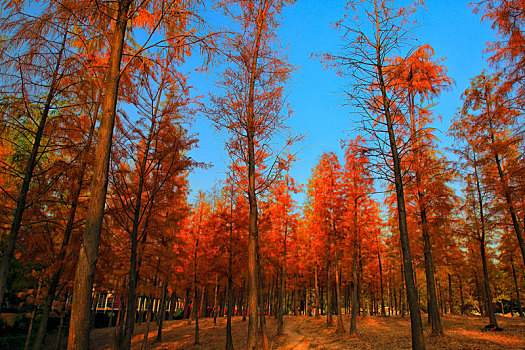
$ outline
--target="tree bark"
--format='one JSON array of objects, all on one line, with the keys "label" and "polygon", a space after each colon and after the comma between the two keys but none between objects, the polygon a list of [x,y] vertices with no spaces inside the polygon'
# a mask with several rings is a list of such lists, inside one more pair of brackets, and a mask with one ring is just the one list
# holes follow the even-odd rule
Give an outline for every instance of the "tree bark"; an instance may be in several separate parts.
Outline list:
[{"label": "tree bark", "polygon": [[111,37],[111,48],[107,71],[102,113],[98,134],[98,140],[95,155],[94,168],[90,199],[86,217],[85,228],[75,276],[68,345],[68,350],[89,350],[89,345],[91,296],[95,271],[97,263],[99,242],[103,219],[107,187],[110,155],[118,94],[118,89],[120,78],[120,68],[128,17],[128,11],[133,0],[121,0],[118,4],[114,31]]}]

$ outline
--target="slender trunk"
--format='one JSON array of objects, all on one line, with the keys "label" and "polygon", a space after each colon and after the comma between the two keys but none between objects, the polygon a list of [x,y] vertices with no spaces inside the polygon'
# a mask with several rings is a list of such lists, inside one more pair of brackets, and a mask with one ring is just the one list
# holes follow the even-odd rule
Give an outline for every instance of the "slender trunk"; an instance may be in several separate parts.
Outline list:
[{"label": "slender trunk", "polygon": [[167,293],[167,282],[168,281],[164,280],[163,285],[163,289],[162,293],[158,319],[158,329],[157,334],[156,341],[159,342],[162,340],[162,332],[163,322],[165,318],[166,303]]},{"label": "slender trunk", "polygon": [[33,326],[34,321],[35,317],[35,309],[34,307],[31,313],[30,320],[30,321],[28,329],[24,346],[24,350],[29,350]]},{"label": "slender trunk", "polygon": [[[380,277],[380,281],[381,301],[381,313],[384,317],[386,315],[385,310],[384,295],[383,276],[382,265],[378,241],[377,243],[377,249],[378,247],[377,254],[379,267]],[[389,310],[391,309],[391,305],[390,304]]]},{"label": "slender trunk", "polygon": [[452,314],[456,313],[455,312],[454,308],[453,295],[452,285],[451,276],[452,275],[448,274],[449,293],[449,312]]},{"label": "slender trunk", "polygon": [[491,291],[488,272],[486,257],[486,251],[485,242],[486,238],[485,225],[485,220],[483,202],[483,198],[481,192],[481,188],[478,174],[477,170],[476,155],[475,151],[473,148],[474,171],[478,201],[481,227],[481,236],[479,237],[480,249],[483,270],[484,288],[485,293],[486,297],[486,310],[488,314],[490,324],[491,324],[497,327],[497,323],[494,312],[492,301]]},{"label": "slender trunk", "polygon": [[315,317],[318,318],[321,316],[321,296],[319,287],[318,272],[318,266],[316,263],[315,269],[315,273],[314,277],[315,281],[314,280],[315,285],[316,301],[315,313]]},{"label": "slender trunk", "polygon": [[332,292],[331,267],[330,260],[328,260],[327,263],[327,275],[326,273],[327,279],[327,303],[326,307],[327,319],[327,324],[330,325],[333,323],[332,316]]},{"label": "slender trunk", "polygon": [[[432,260],[430,237],[428,230],[428,225],[426,213],[426,209],[422,208],[422,203],[420,203],[421,225],[424,244],[425,269],[426,275],[427,293],[429,298],[428,301],[428,311],[429,323],[431,324],[433,336],[444,336],[439,310],[438,307],[433,259]],[[422,200],[421,193],[419,199]]]},{"label": "slender trunk", "polygon": [[279,297],[278,306],[279,304],[278,311],[278,323],[277,334],[282,336],[283,328],[283,312],[284,314],[283,305],[283,299],[285,292],[286,268],[287,241],[287,225],[286,223],[285,228],[283,246],[283,260],[281,266],[281,281]]},{"label": "slender trunk", "polygon": [[243,304],[242,317],[242,321],[246,321],[247,317],[248,307],[247,308],[248,298],[248,289],[246,288],[246,284],[244,279],[243,282]]},{"label": "slender trunk", "polygon": [[[156,125],[155,120],[153,119],[150,126],[142,158],[139,165],[139,181],[136,194],[136,201],[133,210],[133,214],[132,228],[130,234],[131,242],[130,259],[129,280],[127,298],[128,312],[126,316],[125,325],[124,338],[122,350],[128,350],[131,346],[131,338],[134,330],[136,302],[136,297],[135,293],[138,279],[137,262],[138,232],[143,209],[142,206],[142,198],[145,182],[147,162],[151,144],[152,142]],[[157,103],[156,110],[158,111],[160,100],[160,98]]]},{"label": "slender trunk", "polygon": [[249,71],[250,76],[249,80],[247,110],[247,124],[248,168],[248,191],[249,213],[248,265],[248,309],[249,313],[248,318],[248,350],[255,350],[257,346],[258,323],[257,319],[258,311],[258,287],[257,287],[259,271],[257,262],[258,254],[258,229],[257,224],[258,216],[256,190],[256,176],[255,167],[256,163],[255,146],[255,86],[257,74],[258,61],[261,44],[261,40],[265,24],[266,11],[268,6],[267,2],[261,1],[259,5],[256,22],[256,31]]},{"label": "slender trunk", "polygon": [[518,312],[521,318],[522,317],[525,316],[524,315],[521,304],[520,297],[520,292],[519,288],[518,281],[514,264],[512,255],[511,257],[511,265],[513,274],[513,278],[515,286],[517,300],[518,308]]},{"label": "slender trunk", "polygon": [[148,309],[146,315],[147,320],[146,321],[146,327],[143,336],[143,341],[141,346],[141,350],[146,350],[148,341],[150,327],[151,321],[153,317],[153,299],[151,296],[148,301]]},{"label": "slender trunk", "polygon": [[199,315],[200,318],[205,318],[206,316],[206,307],[207,301],[206,288],[207,287],[203,286],[201,292],[200,308]]},{"label": "slender trunk", "polygon": [[283,326],[284,302],[283,300],[285,292],[285,270],[284,261],[281,267],[281,277],[280,290],[278,300],[278,313],[277,311],[278,321],[277,334],[282,335],[283,330]]},{"label": "slender trunk", "polygon": [[336,259],[335,265],[336,293],[336,299],[337,319],[337,323],[336,332],[339,333],[345,333],[342,316],[342,297],[341,288],[340,283],[341,285],[341,280],[339,264],[337,258]]},{"label": "slender trunk", "polygon": [[95,271],[97,263],[99,242],[103,219],[108,179],[109,164],[115,114],[118,96],[118,89],[120,77],[120,68],[128,17],[128,11],[133,0],[120,0],[111,41],[111,48],[106,77],[106,82],[101,119],[98,131],[98,140],[95,155],[93,177],[82,243],[79,255],[75,276],[68,345],[68,350],[89,350],[89,344],[90,324],[89,320],[90,314],[91,296]]},{"label": "slender trunk", "polygon": [[358,227],[357,218],[358,220],[357,206],[358,198],[354,198],[354,234],[353,251],[352,274],[352,303],[351,316],[350,331],[350,335],[354,335],[357,334],[357,326],[358,300],[358,296],[357,283],[358,285],[357,266],[358,254],[357,247],[357,233]]},{"label": "slender trunk", "polygon": [[459,282],[460,296],[460,303],[461,307],[460,314],[463,315],[464,315],[464,306],[463,291],[461,275],[458,275]]},{"label": "slender trunk", "polygon": [[198,293],[197,286],[197,260],[199,241],[197,238],[196,242],[194,256],[194,295],[192,307],[192,313],[195,320],[195,328],[194,343],[195,345],[199,344],[199,316],[198,312],[199,310],[199,306],[197,302]]},{"label": "slender trunk", "polygon": [[496,318],[492,301],[491,289],[490,287],[488,271],[486,256],[486,252],[485,243],[483,239],[480,243],[480,248],[483,270],[484,284],[485,288],[486,300],[486,307],[489,319],[490,324],[496,327],[498,326]]},{"label": "slender trunk", "polygon": [[176,309],[176,302],[177,296],[175,292],[172,292],[171,296],[171,300],[169,310],[168,320],[170,321],[173,320],[174,313]]},{"label": "slender trunk", "polygon": [[[122,298],[123,299],[121,295],[119,295],[119,305],[117,322],[116,324],[114,336],[114,349],[117,350],[122,346],[124,331],[123,327],[125,314],[126,312],[125,308],[125,304],[122,302]],[[126,281],[124,281],[124,286],[126,283]]]},{"label": "slender trunk", "polygon": [[228,303],[227,316],[226,339],[226,350],[233,350],[232,327],[232,314],[233,310],[232,306],[233,300],[233,287],[232,264],[232,245],[231,232],[230,235],[230,251],[229,260],[228,283]]},{"label": "slender trunk", "polygon": [[477,289],[477,293],[479,309],[481,316],[487,315],[486,314],[486,306],[485,289],[481,285],[479,278],[478,268],[476,268],[475,273],[475,280]]},{"label": "slender trunk", "polygon": [[55,350],[59,350],[61,347],[62,334],[64,322],[64,320],[66,312],[66,307],[65,305],[68,297],[66,296],[62,310],[60,316],[60,320],[57,333],[57,337],[55,342],[56,346],[55,345]]},{"label": "slender trunk", "polygon": [[[258,291],[259,313],[259,326],[258,331],[259,343],[259,347],[264,350],[269,350],[269,341],[267,336],[267,332],[265,320],[265,311],[264,307],[265,303],[263,289],[262,271],[261,266],[260,257],[257,253],[257,263],[258,285]],[[259,251],[259,247],[257,245],[257,251]]]},{"label": "slender trunk", "polygon": [[218,324],[217,323],[216,321],[218,312],[218,294],[220,286],[219,283],[219,276],[217,273],[216,278],[216,280],[214,294],[214,300],[213,313],[213,317],[214,325]]},{"label": "slender trunk", "polygon": [[[406,217],[406,211],[404,193],[404,187],[401,172],[401,165],[398,153],[397,142],[390,111],[390,107],[391,103],[387,95],[387,91],[383,76],[383,70],[379,45],[377,48],[377,60],[376,65],[378,78],[382,96],[383,110],[386,121],[390,147],[393,163],[397,203],[400,237],[403,259],[407,297],[410,311],[412,340],[412,348],[419,350],[425,349],[425,342],[423,332],[417,288],[414,281],[414,277],[411,253]],[[377,19],[377,1],[376,3],[376,21]]]},{"label": "slender trunk", "polygon": [[190,289],[188,288],[186,288],[185,293],[184,305],[183,314],[183,318],[188,319],[190,318],[190,303],[191,305],[190,298]]},{"label": "slender trunk", "polygon": [[68,33],[66,29],[63,38],[55,66],[51,83],[37,128],[31,151],[25,167],[22,183],[18,196],[16,206],[7,240],[7,244],[4,250],[0,267],[0,308],[3,302],[11,261],[16,247],[16,243],[21,226],[23,214],[27,206],[27,197],[34,172],[36,166],[39,158],[39,149],[43,137],[52,103],[56,92],[61,75],[60,70],[64,50]]}]

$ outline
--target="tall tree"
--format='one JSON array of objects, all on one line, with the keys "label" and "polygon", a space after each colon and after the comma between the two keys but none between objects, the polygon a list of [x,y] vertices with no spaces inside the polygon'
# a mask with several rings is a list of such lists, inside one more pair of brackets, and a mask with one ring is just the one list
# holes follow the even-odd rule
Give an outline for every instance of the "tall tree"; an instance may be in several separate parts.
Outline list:
[{"label": "tall tree", "polygon": [[[398,221],[403,260],[407,297],[410,310],[413,349],[424,349],[425,345],[417,289],[415,282],[407,224],[407,219],[401,163],[400,146],[404,113],[400,110],[399,97],[391,88],[395,82],[387,71],[394,69],[392,55],[401,56],[400,49],[407,49],[407,37],[409,17],[416,9],[418,4],[404,7],[394,7],[394,2],[375,0],[366,1],[350,1],[347,6],[353,13],[335,24],[343,33],[344,46],[340,55],[324,55],[329,64],[333,64],[342,74],[351,78],[350,87],[347,91],[350,103],[356,105],[368,118],[364,119],[365,130],[369,131],[378,144],[379,156],[388,165],[392,165],[387,176],[395,184],[397,203]],[[350,24],[347,19],[352,19]]]},{"label": "tall tree", "polygon": [[472,80],[470,88],[466,90],[462,96],[464,103],[461,112],[461,118],[457,121],[467,130],[463,135],[470,138],[471,142],[476,143],[481,156],[485,162],[491,163],[493,171],[489,168],[486,174],[495,184],[500,184],[494,189],[505,201],[507,210],[512,223],[525,265],[525,244],[522,229],[517,211],[515,195],[516,180],[523,172],[518,148],[523,139],[516,131],[516,119],[520,114],[517,109],[512,107],[506,94],[497,93],[499,82],[498,76],[487,76],[484,72]]},{"label": "tall tree", "polygon": [[[451,81],[446,74],[446,68],[432,60],[433,50],[430,46],[426,45],[417,49],[405,59],[398,58],[393,72],[394,90],[402,96],[407,108],[409,116],[409,130],[411,145],[411,150],[405,160],[407,171],[413,180],[415,196],[424,246],[425,267],[427,287],[429,321],[432,326],[432,335],[439,336],[443,335],[436,291],[435,268],[432,256],[432,246],[430,238],[430,225],[432,206],[445,202],[444,197],[445,180],[442,174],[447,174],[446,165],[437,155],[437,150],[431,130],[427,126],[432,120],[431,114],[426,105],[451,85]],[[409,193],[413,191],[409,188]]]},{"label": "tall tree", "polygon": [[[248,308],[249,312],[248,333],[248,349],[263,348],[268,347],[264,325],[264,316],[262,305],[258,314],[258,289],[260,277],[258,269],[258,222],[257,193],[268,187],[268,180],[273,178],[276,168],[270,167],[264,172],[265,159],[271,152],[268,148],[269,142],[277,131],[283,131],[283,124],[286,117],[283,113],[284,99],[283,85],[288,79],[292,69],[273,47],[277,37],[275,31],[282,8],[293,1],[273,0],[261,0],[239,1],[220,1],[222,6],[240,28],[239,32],[226,40],[224,51],[229,67],[224,71],[220,84],[228,94],[212,97],[213,108],[207,112],[218,128],[227,130],[231,136],[227,148],[232,158],[242,160],[246,167],[245,176],[247,185],[246,189],[249,205],[248,276]],[[258,330],[257,316],[261,317],[261,332]],[[257,346],[257,334],[262,336]]]}]

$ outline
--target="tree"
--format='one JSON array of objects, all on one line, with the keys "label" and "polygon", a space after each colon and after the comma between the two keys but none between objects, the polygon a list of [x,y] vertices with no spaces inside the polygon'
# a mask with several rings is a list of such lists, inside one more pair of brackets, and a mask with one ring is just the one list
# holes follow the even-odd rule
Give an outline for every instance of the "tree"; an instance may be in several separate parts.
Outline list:
[{"label": "tree", "polygon": [[331,152],[322,155],[317,166],[313,169],[311,178],[308,183],[309,193],[311,200],[313,216],[318,228],[317,234],[314,239],[318,241],[321,248],[321,255],[320,260],[325,262],[327,281],[326,285],[327,291],[327,324],[332,324],[332,308],[333,298],[332,291],[334,275],[335,274],[336,295],[335,302],[337,313],[337,328],[338,332],[344,332],[341,313],[341,302],[339,286],[340,284],[340,266],[342,243],[344,237],[343,224],[343,211],[344,205],[342,180],[341,179],[342,171],[341,166],[335,154]]},{"label": "tree", "polygon": [[488,43],[486,51],[492,54],[489,60],[490,64],[500,70],[505,79],[500,91],[504,94],[516,86],[520,98],[519,103],[523,103],[523,96],[525,92],[524,78],[525,56],[524,44],[525,38],[524,34],[525,24],[525,5],[522,1],[516,0],[481,0],[474,4],[474,12],[483,12],[482,20],[486,20],[490,22],[492,27],[500,35],[500,40]]},{"label": "tree", "polygon": [[446,188],[445,182],[451,181],[444,176],[448,173],[444,162],[437,157],[434,137],[427,126],[432,121],[431,112],[423,105],[430,102],[451,85],[451,80],[447,77],[445,68],[437,62],[432,61],[433,50],[430,46],[426,45],[417,49],[405,59],[397,58],[394,64],[395,71],[391,72],[393,83],[393,91],[402,96],[410,117],[409,130],[411,145],[411,150],[404,160],[408,172],[413,182],[414,189],[408,188],[415,192],[415,196],[424,246],[425,268],[427,285],[429,322],[432,326],[432,335],[437,336],[443,335],[443,331],[439,313],[434,272],[435,268],[432,257],[432,245],[430,239],[429,217],[434,206],[444,203],[445,192],[452,192]]},{"label": "tree", "polygon": [[[16,197],[16,206],[13,214],[6,246],[3,252],[0,270],[0,305],[2,305],[9,271],[22,221],[23,214],[28,205],[27,201],[28,195],[35,169],[40,158],[44,152],[41,147],[53,108],[57,102],[57,98],[64,86],[64,76],[68,71],[69,55],[67,49],[70,44],[68,37],[69,28],[58,20],[48,21],[39,18],[35,20],[19,11],[18,5],[13,2],[5,6],[9,20],[2,21],[2,30],[11,35],[11,51],[3,52],[7,59],[4,62],[2,74],[5,78],[7,84],[3,88],[3,94],[7,95],[2,101],[2,108],[7,116],[11,113],[19,117],[14,124],[24,121],[35,126],[26,130],[28,135],[33,135],[32,140],[28,139],[30,151],[22,172],[22,181]],[[27,30],[26,26],[38,27],[43,32]],[[53,41],[59,42],[56,46]]]},{"label": "tree", "polygon": [[[371,0],[358,2],[348,1],[348,6],[354,14],[347,17],[354,19],[352,23],[347,23],[346,18],[335,24],[343,33],[344,46],[341,55],[325,55],[325,59],[339,70],[341,74],[351,78],[350,87],[347,93],[349,100],[367,117],[364,121],[365,128],[377,142],[380,154],[387,164],[392,166],[389,178],[393,175],[396,192],[400,239],[403,255],[403,262],[407,295],[410,311],[413,349],[424,349],[425,345],[417,289],[414,280],[413,265],[408,233],[403,179],[401,166],[399,128],[403,127],[404,114],[400,109],[400,99],[391,89],[396,82],[387,73],[395,68],[391,63],[394,55],[407,46],[407,33],[406,24],[409,20],[409,16],[416,10],[417,5],[395,8],[392,2]],[[382,137],[386,133],[386,140]]]},{"label": "tree", "polygon": [[[378,211],[374,209],[374,204],[370,197],[374,190],[372,186],[372,179],[369,173],[369,162],[368,158],[364,153],[366,148],[364,139],[358,137],[353,140],[349,140],[345,154],[344,179],[343,177],[345,200],[347,209],[345,214],[348,225],[348,231],[353,232],[351,240],[353,241],[352,276],[352,302],[350,332],[351,335],[357,334],[358,294],[358,273],[357,269],[358,257],[358,247],[360,247],[360,226],[364,226],[364,222],[371,223],[364,219],[366,211],[371,218]],[[363,230],[371,230],[375,231],[373,227],[368,226]],[[381,275],[381,287],[382,285],[382,273]]]},{"label": "tree", "polygon": [[[520,161],[518,146],[523,140],[515,130],[516,124],[516,119],[519,115],[518,110],[511,105],[507,95],[498,93],[499,80],[497,76],[489,76],[483,73],[471,80],[471,86],[462,94],[464,104],[456,121],[456,135],[471,144],[478,154],[479,161],[487,165],[483,168],[486,181],[497,185],[493,187],[493,191],[505,201],[505,207],[511,219],[512,224],[521,252],[522,258],[525,265],[525,243],[516,206],[515,193],[517,185],[516,179],[521,177],[523,166]],[[460,126],[463,130],[459,131]]]},{"label": "tree", "polygon": [[[271,230],[270,234],[273,239],[271,243],[273,247],[278,248],[274,250],[278,255],[277,259],[280,266],[280,287],[277,310],[278,316],[278,325],[277,330],[278,334],[282,334],[283,329],[284,298],[286,291],[287,259],[289,248],[289,241],[292,233],[296,230],[298,215],[296,211],[296,204],[291,195],[298,193],[300,189],[294,180],[289,174],[289,165],[287,165],[285,174],[274,181],[270,189],[269,198],[269,207],[267,210],[269,214],[271,223]],[[291,154],[288,158],[291,160]]]},{"label": "tree", "polygon": [[486,254],[486,247],[487,235],[490,225],[487,219],[485,202],[487,194],[486,189],[482,187],[481,178],[479,170],[480,164],[478,149],[465,134],[466,129],[461,124],[456,121],[452,127],[456,140],[464,143],[463,147],[457,149],[463,163],[462,166],[468,169],[465,177],[467,181],[466,193],[467,202],[466,206],[471,214],[469,217],[470,231],[479,244],[479,250],[483,268],[484,294],[487,300],[486,305],[487,313],[491,324],[497,327],[497,324],[492,303],[492,296],[488,270],[488,266]]},{"label": "tree", "polygon": [[130,264],[128,281],[127,308],[124,339],[121,345],[123,349],[130,349],[136,314],[130,310],[135,310],[136,290],[138,277],[137,252],[139,241],[143,246],[147,242],[146,237],[151,215],[155,214],[161,198],[165,186],[173,185],[173,179],[197,164],[184,154],[197,142],[187,137],[186,131],[181,125],[184,121],[184,108],[189,102],[187,97],[188,93],[185,87],[178,84],[177,78],[160,66],[160,72],[150,71],[149,75],[140,79],[133,101],[140,119],[131,121],[125,114],[119,124],[119,131],[113,157],[115,165],[111,175],[113,202],[112,214],[115,221],[130,235]]},{"label": "tree", "polygon": [[[227,130],[231,135],[227,148],[232,158],[242,160],[246,166],[247,193],[249,205],[248,278],[248,308],[249,312],[248,333],[248,349],[255,349],[257,345],[257,333],[261,335],[260,347],[268,348],[265,330],[263,311],[258,314],[258,289],[260,277],[258,266],[258,222],[257,193],[267,187],[269,179],[273,178],[274,167],[270,167],[265,177],[260,173],[264,171],[263,165],[269,154],[268,144],[276,132],[282,131],[285,118],[282,112],[284,104],[284,96],[283,85],[289,77],[292,67],[286,63],[272,47],[277,39],[275,29],[278,23],[278,17],[283,7],[292,1],[273,0],[221,1],[221,6],[242,29],[226,40],[224,49],[229,67],[224,71],[219,85],[228,93],[223,96],[212,96],[213,106],[207,113],[218,128]],[[262,319],[258,326],[257,319],[258,315]]]}]

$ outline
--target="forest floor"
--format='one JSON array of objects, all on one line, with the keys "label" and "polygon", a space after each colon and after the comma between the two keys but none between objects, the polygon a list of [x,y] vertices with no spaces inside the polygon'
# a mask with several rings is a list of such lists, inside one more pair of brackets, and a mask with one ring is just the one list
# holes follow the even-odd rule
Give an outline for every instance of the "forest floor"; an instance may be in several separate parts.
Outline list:
[{"label": "forest floor", "polygon": [[[386,350],[411,349],[410,322],[408,316],[402,318],[397,316],[383,317],[377,316],[359,317],[357,325],[359,335],[351,337],[348,333],[350,318],[347,314],[343,317],[346,334],[338,334],[335,330],[336,316],[332,326],[326,326],[326,317],[319,318],[300,316],[284,317],[284,334],[278,338],[276,332],[276,320],[272,317],[267,318],[269,341],[272,349],[375,349]],[[456,316],[446,315],[442,318],[445,337],[430,337],[430,328],[425,326],[427,349],[525,349],[525,318],[498,317],[499,326],[503,328],[503,332],[487,332],[482,329],[488,323],[486,318],[475,316]],[[225,349],[226,318],[218,318],[216,327],[211,318],[199,320],[200,336],[200,345],[194,345],[194,322],[189,326],[186,320],[167,321],[163,328],[162,341],[156,342],[157,329],[152,322],[146,349],[158,350],[177,349]],[[114,328],[94,329],[91,336],[91,349],[98,350],[113,349]],[[242,321],[241,317],[234,317],[232,323],[232,334],[235,349],[246,349],[247,323]],[[132,349],[140,350],[147,325],[136,325],[135,334],[132,340]]]}]

